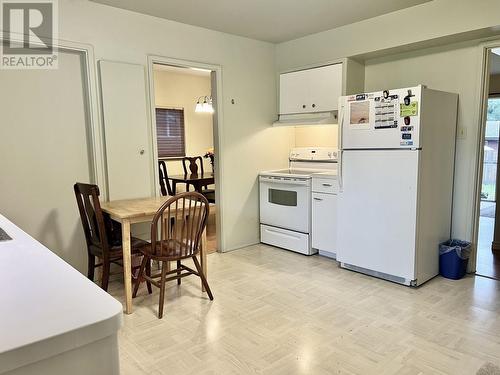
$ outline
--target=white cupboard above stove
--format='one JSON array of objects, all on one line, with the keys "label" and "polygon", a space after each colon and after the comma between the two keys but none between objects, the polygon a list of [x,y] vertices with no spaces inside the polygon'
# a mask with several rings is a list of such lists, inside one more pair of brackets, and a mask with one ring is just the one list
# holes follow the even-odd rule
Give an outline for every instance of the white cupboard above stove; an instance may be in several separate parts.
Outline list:
[{"label": "white cupboard above stove", "polygon": [[315,68],[286,73],[280,75],[280,114],[286,114],[309,113],[333,111],[338,109],[338,99],[342,94],[342,63]]},{"label": "white cupboard above stove", "polygon": [[364,83],[364,66],[351,59],[343,59],[333,63],[313,68],[304,69],[288,72],[284,72],[279,75],[279,102],[278,121],[274,122],[274,126],[296,125],[337,124],[338,101],[340,96],[356,92],[363,89]]}]

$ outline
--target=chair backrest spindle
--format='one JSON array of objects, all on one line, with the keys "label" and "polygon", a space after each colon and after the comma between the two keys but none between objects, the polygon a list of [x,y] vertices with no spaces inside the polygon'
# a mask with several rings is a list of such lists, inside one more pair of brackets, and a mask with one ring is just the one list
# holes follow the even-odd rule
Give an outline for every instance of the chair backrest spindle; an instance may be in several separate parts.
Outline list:
[{"label": "chair backrest spindle", "polygon": [[200,249],[200,240],[207,223],[209,208],[209,204],[206,198],[202,195],[196,192],[186,192],[176,195],[169,199],[162,205],[153,218],[151,226],[151,238],[152,254],[159,257],[168,257],[171,255],[179,256],[185,258],[196,255]]}]

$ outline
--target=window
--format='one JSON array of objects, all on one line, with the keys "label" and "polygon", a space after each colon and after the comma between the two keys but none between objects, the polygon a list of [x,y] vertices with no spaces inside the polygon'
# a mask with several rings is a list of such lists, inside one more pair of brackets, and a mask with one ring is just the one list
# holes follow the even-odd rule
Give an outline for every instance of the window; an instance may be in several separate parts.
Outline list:
[{"label": "window", "polygon": [[500,132],[500,97],[490,97],[488,98],[487,109],[487,117],[485,135],[483,167],[483,174],[481,194],[481,200],[486,201],[495,202],[496,198],[497,168],[497,162],[499,142]]},{"label": "window", "polygon": [[185,157],[185,144],[184,121],[184,109],[156,108],[156,122],[157,138],[158,158],[164,158]]}]

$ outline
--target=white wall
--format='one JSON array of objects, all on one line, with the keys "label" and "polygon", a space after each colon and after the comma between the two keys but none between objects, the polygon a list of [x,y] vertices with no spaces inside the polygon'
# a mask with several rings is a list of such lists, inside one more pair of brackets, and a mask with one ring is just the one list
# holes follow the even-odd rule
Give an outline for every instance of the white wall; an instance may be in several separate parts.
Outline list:
[{"label": "white wall", "polygon": [[[185,142],[186,152],[186,156],[203,156],[209,148],[213,148],[213,126],[212,115],[207,113],[195,113],[195,106],[197,98],[201,96],[210,95],[211,91],[211,83],[210,76],[195,75],[181,72],[158,70],[154,70],[155,105],[159,107],[167,107],[180,108],[184,109]],[[166,160],[169,175],[179,174],[183,174],[182,161],[178,159],[172,160]],[[208,159],[203,159],[205,171],[211,171],[212,168]]]},{"label": "white wall", "polygon": [[[224,213],[223,220],[223,248],[227,250],[259,242],[258,221],[258,194],[257,175],[260,170],[284,167],[287,163],[290,133],[286,128],[272,128],[271,124],[276,118],[276,93],[274,63],[274,45],[127,11],[81,0],[60,0],[59,5],[59,33],[61,39],[92,44],[97,58],[142,64],[146,67],[148,54],[222,65],[222,93],[219,94],[223,109],[223,148],[220,153],[223,170],[222,180]],[[234,97],[235,105],[230,103]]]},{"label": "white wall", "polygon": [[313,125],[311,126],[298,126],[294,128],[294,147],[338,147],[338,125]]},{"label": "white wall", "polygon": [[[89,159],[81,64],[81,55],[72,53],[59,53],[59,70],[0,70],[0,194],[0,213],[8,218],[69,263],[81,271],[86,273],[87,253],[84,235],[73,190],[73,183],[78,182],[88,182],[90,178]],[[23,277],[21,268],[19,277]]]}]

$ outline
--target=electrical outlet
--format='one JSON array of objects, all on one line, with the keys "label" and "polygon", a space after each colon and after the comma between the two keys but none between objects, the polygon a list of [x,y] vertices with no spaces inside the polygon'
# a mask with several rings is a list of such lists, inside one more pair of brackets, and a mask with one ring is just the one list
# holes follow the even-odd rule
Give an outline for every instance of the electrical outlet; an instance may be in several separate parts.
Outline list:
[{"label": "electrical outlet", "polygon": [[467,129],[464,127],[458,127],[457,132],[457,138],[460,139],[465,139],[467,136]]}]

